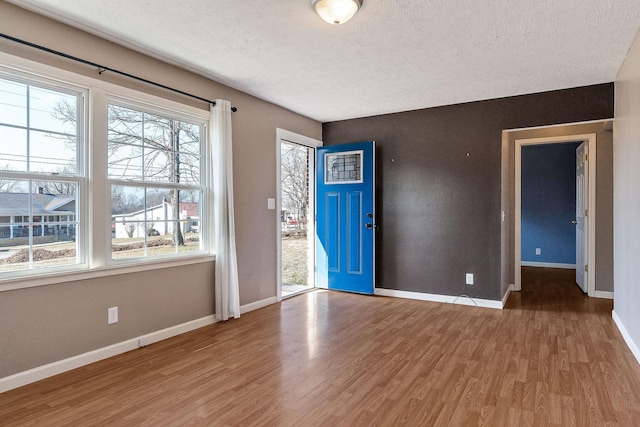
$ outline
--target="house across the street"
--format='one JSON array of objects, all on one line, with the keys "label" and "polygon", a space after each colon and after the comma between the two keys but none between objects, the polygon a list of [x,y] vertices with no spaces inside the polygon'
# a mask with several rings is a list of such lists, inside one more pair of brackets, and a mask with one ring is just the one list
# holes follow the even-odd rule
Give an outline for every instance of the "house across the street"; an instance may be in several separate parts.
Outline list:
[{"label": "house across the street", "polygon": [[76,195],[61,195],[18,193],[0,193],[0,239],[11,239],[29,236],[29,229],[33,227],[33,237],[60,236],[59,240],[71,240],[75,235],[76,205]]},{"label": "house across the street", "polygon": [[[145,233],[148,235],[164,235],[171,234],[174,229],[175,220],[172,206],[169,201],[163,201],[161,204],[145,209],[126,214],[112,215],[112,236],[115,238],[125,238],[144,237]],[[179,219],[183,233],[192,232],[198,232],[200,216],[198,202],[179,202]]]}]

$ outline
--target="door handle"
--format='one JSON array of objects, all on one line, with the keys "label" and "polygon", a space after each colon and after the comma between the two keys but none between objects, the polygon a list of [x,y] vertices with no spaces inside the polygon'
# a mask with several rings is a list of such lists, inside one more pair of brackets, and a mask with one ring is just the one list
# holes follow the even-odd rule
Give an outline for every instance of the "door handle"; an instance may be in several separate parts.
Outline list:
[{"label": "door handle", "polygon": [[577,225],[577,221],[576,220],[572,220],[571,222],[573,225]]},{"label": "door handle", "polygon": [[[371,229],[375,228],[375,230],[378,230],[379,228],[377,224],[371,223],[366,223],[365,226],[366,229]],[[375,217],[374,216],[373,213],[370,212],[366,214],[366,217],[371,220]]]}]

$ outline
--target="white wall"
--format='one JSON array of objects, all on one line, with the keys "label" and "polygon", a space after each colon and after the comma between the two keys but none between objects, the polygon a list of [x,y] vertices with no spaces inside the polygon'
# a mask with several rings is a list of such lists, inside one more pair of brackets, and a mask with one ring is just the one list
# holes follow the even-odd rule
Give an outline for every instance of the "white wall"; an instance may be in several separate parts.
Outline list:
[{"label": "white wall", "polygon": [[638,262],[640,258],[640,82],[640,36],[638,36],[632,46],[615,82],[614,161],[614,282],[615,286],[614,307],[614,318],[639,362],[640,354],[638,347],[640,343],[640,281],[638,275]]}]

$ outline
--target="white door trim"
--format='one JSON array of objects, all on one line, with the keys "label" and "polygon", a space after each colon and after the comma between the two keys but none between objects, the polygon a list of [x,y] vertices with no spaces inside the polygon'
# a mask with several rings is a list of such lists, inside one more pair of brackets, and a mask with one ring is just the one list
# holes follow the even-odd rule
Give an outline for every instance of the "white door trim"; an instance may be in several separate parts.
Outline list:
[{"label": "white door trim", "polygon": [[542,138],[520,139],[515,140],[515,205],[514,212],[515,216],[514,239],[514,274],[515,290],[520,292],[521,288],[521,175],[521,150],[523,145],[536,145],[554,143],[565,143],[587,141],[589,154],[588,165],[588,193],[589,197],[588,204],[588,223],[587,228],[588,238],[587,262],[589,267],[587,274],[587,292],[590,297],[596,296],[595,283],[595,249],[596,242],[595,238],[596,210],[596,133],[550,137]]},{"label": "white door trim", "polygon": [[[280,211],[282,203],[281,178],[281,142],[288,142],[297,144],[311,148],[315,148],[323,145],[322,141],[282,129],[276,127],[276,214],[275,218],[277,250],[277,264],[276,268],[277,276],[276,280],[277,288],[276,298],[278,302],[282,300],[282,231],[280,217]],[[315,162],[311,162],[309,173],[310,180],[313,179],[313,185],[310,184],[310,189],[313,194],[310,194],[310,201],[309,212],[315,212]],[[309,259],[315,260],[314,252],[315,250],[315,239],[310,239],[309,255]],[[313,237],[315,234],[315,221],[309,221],[307,232]],[[311,278],[316,276],[313,274],[314,268],[309,268]]]}]

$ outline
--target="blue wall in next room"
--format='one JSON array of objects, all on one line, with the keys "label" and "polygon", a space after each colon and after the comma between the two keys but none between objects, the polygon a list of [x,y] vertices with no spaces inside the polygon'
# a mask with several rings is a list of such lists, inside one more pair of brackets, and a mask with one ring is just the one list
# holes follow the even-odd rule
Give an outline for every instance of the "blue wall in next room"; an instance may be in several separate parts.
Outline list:
[{"label": "blue wall in next room", "polygon": [[[534,262],[568,264],[576,264],[575,242],[575,226],[571,222],[575,217],[576,185],[575,169],[576,161],[576,149],[580,143],[564,143],[522,146],[521,157],[522,184],[521,225],[522,247],[522,262]],[[536,256],[536,248],[541,248],[541,254]]]}]

